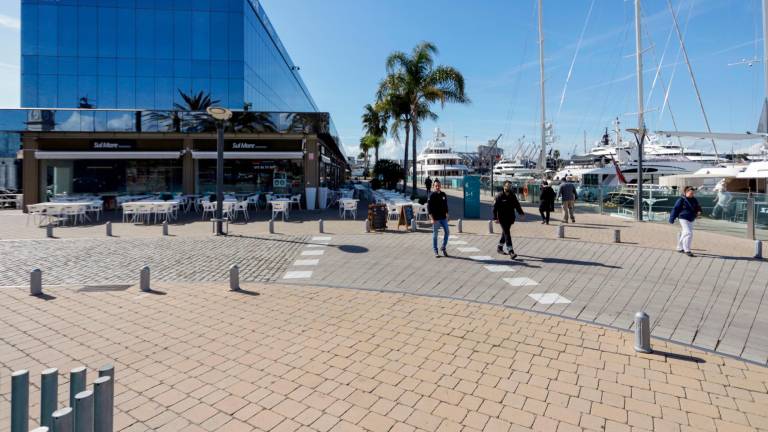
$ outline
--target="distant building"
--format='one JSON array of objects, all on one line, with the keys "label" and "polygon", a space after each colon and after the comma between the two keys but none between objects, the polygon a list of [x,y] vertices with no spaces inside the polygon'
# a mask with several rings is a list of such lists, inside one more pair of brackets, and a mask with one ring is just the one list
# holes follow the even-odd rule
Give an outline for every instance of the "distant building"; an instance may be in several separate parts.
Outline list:
[{"label": "distant building", "polygon": [[493,141],[491,139],[487,145],[478,145],[477,155],[478,159],[477,164],[476,171],[484,174],[489,172],[495,162],[503,158],[504,153],[503,149],[493,145]]}]

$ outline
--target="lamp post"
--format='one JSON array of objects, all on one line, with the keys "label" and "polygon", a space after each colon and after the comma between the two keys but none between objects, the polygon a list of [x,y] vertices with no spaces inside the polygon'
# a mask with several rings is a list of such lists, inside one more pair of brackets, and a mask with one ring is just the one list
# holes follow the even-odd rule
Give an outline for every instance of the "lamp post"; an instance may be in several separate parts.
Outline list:
[{"label": "lamp post", "polygon": [[225,122],[232,117],[232,112],[226,108],[218,107],[209,107],[206,112],[216,121],[217,135],[217,155],[216,178],[216,202],[217,204],[215,216],[216,220],[216,235],[223,235],[223,184],[224,162],[223,151],[224,153],[224,130]]},{"label": "lamp post", "polygon": [[643,221],[642,209],[643,189],[643,145],[646,134],[644,126],[642,129],[635,129],[631,128],[626,130],[634,134],[637,144],[638,151],[637,154],[638,159],[637,164],[638,173],[637,180],[637,188],[635,200],[635,221]]}]

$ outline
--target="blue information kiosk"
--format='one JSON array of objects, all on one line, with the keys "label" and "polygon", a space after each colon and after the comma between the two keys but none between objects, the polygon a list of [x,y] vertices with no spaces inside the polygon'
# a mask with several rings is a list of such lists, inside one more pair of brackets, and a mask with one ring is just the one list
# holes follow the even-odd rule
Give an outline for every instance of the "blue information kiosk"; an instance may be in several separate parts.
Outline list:
[{"label": "blue information kiosk", "polygon": [[464,203],[464,212],[463,214],[464,218],[480,218],[480,190],[481,182],[479,176],[473,176],[465,175],[463,179]]}]

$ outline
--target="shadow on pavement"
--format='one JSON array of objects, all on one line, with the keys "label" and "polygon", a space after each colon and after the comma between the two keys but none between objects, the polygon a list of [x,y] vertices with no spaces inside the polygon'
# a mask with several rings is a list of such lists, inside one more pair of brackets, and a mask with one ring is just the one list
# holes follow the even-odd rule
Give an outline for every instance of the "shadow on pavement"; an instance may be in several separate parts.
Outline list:
[{"label": "shadow on pavement", "polygon": [[697,363],[706,363],[704,359],[698,357],[668,352],[656,350],[652,351],[651,355],[657,355],[672,359]]},{"label": "shadow on pavement", "polygon": [[544,258],[534,256],[530,256],[526,255],[527,259],[528,258],[546,263],[561,264],[602,267],[616,269],[620,269],[624,267],[608,265],[596,262],[575,260],[569,259],[544,257]]}]

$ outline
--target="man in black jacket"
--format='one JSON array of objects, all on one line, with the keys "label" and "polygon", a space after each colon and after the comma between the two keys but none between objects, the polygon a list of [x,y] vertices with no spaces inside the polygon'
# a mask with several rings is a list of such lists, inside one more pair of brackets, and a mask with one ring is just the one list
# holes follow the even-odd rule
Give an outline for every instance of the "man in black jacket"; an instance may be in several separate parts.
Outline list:
[{"label": "man in black jacket", "polygon": [[440,257],[438,250],[438,237],[440,225],[444,231],[444,236],[441,250],[446,257],[448,256],[446,248],[449,237],[447,195],[441,191],[441,186],[440,182],[437,178],[433,183],[435,191],[429,195],[427,206],[433,229],[433,248],[436,259]]},{"label": "man in black jacket", "polygon": [[[511,181],[505,181],[503,187],[503,191],[496,196],[493,208],[493,215],[495,222],[500,224],[502,229],[502,235],[497,248],[498,253],[508,253],[511,259],[515,259],[517,256],[513,249],[510,230],[516,219],[516,211],[523,219],[525,215],[519,202],[515,194],[511,192]],[[504,251],[505,245],[507,252]]]}]

